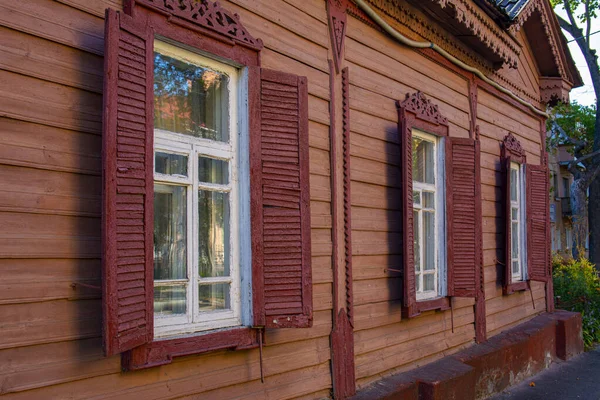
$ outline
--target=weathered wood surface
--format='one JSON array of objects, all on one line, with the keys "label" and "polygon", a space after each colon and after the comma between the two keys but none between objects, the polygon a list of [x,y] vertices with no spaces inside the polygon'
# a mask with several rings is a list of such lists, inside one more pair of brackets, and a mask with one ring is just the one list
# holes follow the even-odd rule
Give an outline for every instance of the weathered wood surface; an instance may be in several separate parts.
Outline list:
[{"label": "weathered wood surface", "polygon": [[[103,358],[101,351],[100,244],[100,161],[104,8],[122,9],[121,0],[32,0],[25,2],[0,0],[0,227],[0,322],[0,393],[18,399],[101,398],[137,397],[150,399],[183,398],[324,398],[331,392],[330,347],[332,297],[329,132],[329,70],[327,60],[328,35],[325,2],[321,0],[240,0],[222,1],[224,6],[239,14],[246,28],[266,43],[261,58],[262,66],[308,77],[312,260],[314,319],[313,328],[268,330],[264,355],[266,384],[260,383],[258,350],[213,353],[176,359],[171,365],[130,373],[121,373],[119,357]],[[421,89],[449,119],[450,137],[469,137],[470,115],[468,79],[404,46],[349,16],[345,56],[350,70],[351,192],[356,380],[359,388],[385,375],[432,361],[471,345],[475,339],[473,299],[454,299],[454,334],[450,312],[430,312],[411,320],[401,320],[400,287],[401,275],[389,269],[400,269],[402,259],[399,144],[395,101]],[[488,338],[528,319],[545,308],[545,291],[542,283],[532,282],[535,310],[529,292],[504,296],[496,259],[503,253],[503,228],[499,142],[509,130],[519,138],[531,163],[540,163],[539,120],[488,92],[479,89],[476,121],[481,131],[481,154],[483,254]],[[526,42],[518,70],[509,73],[529,91],[537,91],[538,71]]]}]

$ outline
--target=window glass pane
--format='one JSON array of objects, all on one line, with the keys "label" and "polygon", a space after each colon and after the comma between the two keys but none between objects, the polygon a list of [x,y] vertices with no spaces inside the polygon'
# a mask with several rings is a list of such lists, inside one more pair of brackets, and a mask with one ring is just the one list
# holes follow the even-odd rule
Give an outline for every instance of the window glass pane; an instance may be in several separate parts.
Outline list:
[{"label": "window glass pane", "polygon": [[435,270],[435,214],[432,212],[427,212],[423,211],[423,229],[424,263],[424,270]]},{"label": "window glass pane", "polygon": [[154,280],[187,279],[187,195],[185,187],[172,185],[154,184]]},{"label": "window glass pane", "polygon": [[416,288],[416,292],[421,292],[421,276],[420,274],[416,274],[415,277]]},{"label": "window glass pane", "polygon": [[434,281],[435,279],[435,275],[433,274],[427,274],[423,276],[424,291],[431,291],[435,290],[435,285]]},{"label": "window glass pane", "polygon": [[518,244],[519,240],[518,239],[518,223],[513,221],[512,226],[511,232],[512,250],[512,258],[517,258],[519,253]]},{"label": "window glass pane", "polygon": [[426,208],[434,209],[435,207],[435,193],[431,192],[423,192],[423,207]]},{"label": "window glass pane", "polygon": [[198,206],[199,218],[199,273],[201,277],[212,277],[229,276],[230,272],[229,263],[229,195],[226,193],[201,190],[199,192]]},{"label": "window glass pane", "polygon": [[155,172],[162,174],[171,175],[187,176],[188,172],[188,157],[184,155],[172,154],[161,152],[155,152]]},{"label": "window glass pane", "polygon": [[199,308],[201,312],[219,310],[231,309],[230,300],[230,285],[227,283],[219,283],[217,284],[200,284],[198,292],[199,294]]},{"label": "window glass pane", "polygon": [[513,207],[512,209],[511,207],[512,220],[514,221],[518,221],[518,209]]},{"label": "window glass pane", "polygon": [[416,206],[420,206],[421,202],[421,192],[415,190],[414,192],[413,190],[413,205]]},{"label": "window glass pane", "polygon": [[412,143],[413,161],[413,181],[433,184],[435,183],[434,170],[434,143],[422,139],[418,137],[413,137]]},{"label": "window glass pane", "polygon": [[175,314],[186,314],[186,284],[181,285],[167,286],[154,286],[154,313],[166,315]]},{"label": "window glass pane", "polygon": [[229,93],[228,88],[229,78],[226,74],[155,52],[154,57],[154,124],[155,128],[202,138],[226,142],[229,140]]},{"label": "window glass pane", "polygon": [[198,168],[199,174],[199,182],[211,183],[220,184],[228,184],[229,179],[228,172],[228,162],[226,161],[208,158],[207,157],[199,156],[198,162],[199,162]]},{"label": "window glass pane", "polygon": [[512,273],[514,274],[518,274],[519,272],[519,262],[517,261],[513,261],[512,264]]},{"label": "window glass pane", "polygon": [[518,184],[517,186],[518,175],[518,171],[515,169],[511,168],[511,172],[510,170],[511,176],[510,180],[511,190],[511,201],[517,201],[517,192]]},{"label": "window glass pane", "polygon": [[420,229],[419,212],[414,210],[413,215],[413,226],[414,248],[414,255],[415,271],[418,272],[420,271]]}]

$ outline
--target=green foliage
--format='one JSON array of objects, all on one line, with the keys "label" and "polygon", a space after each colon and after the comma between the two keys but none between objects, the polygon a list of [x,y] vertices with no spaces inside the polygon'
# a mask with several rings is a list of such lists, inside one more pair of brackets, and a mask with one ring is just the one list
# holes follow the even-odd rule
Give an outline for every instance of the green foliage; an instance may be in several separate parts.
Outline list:
[{"label": "green foliage", "polygon": [[584,9],[586,1],[582,0],[549,0],[553,8],[560,6],[564,7],[565,2],[568,2],[570,9],[574,11],[574,16],[578,19],[580,23],[587,23],[588,18],[593,19],[597,17],[600,7],[600,0],[588,0],[588,14],[584,11],[580,14],[575,15],[575,11],[580,9]]},{"label": "green foliage", "polygon": [[559,308],[582,313],[583,321],[583,336],[586,347],[590,347],[595,343],[600,341],[600,280],[594,266],[586,258],[582,257],[577,260],[571,259],[564,259],[556,254],[553,258],[553,279],[556,302],[556,307]]},{"label": "green foliage", "polygon": [[[555,148],[559,145],[565,144],[569,144],[569,139],[579,142],[585,143],[585,147],[581,151],[581,156],[592,152],[592,148],[595,129],[595,123],[596,105],[586,106],[574,102],[570,104],[561,103],[550,110],[550,117],[547,121],[547,131],[555,133],[548,137],[547,142],[549,149]],[[553,124],[560,126],[568,138],[558,133]]]}]

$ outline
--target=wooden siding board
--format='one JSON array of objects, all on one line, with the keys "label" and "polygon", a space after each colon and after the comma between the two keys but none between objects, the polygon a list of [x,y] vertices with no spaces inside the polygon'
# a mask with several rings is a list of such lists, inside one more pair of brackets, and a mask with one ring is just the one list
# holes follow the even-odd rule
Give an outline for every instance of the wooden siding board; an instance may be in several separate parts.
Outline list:
[{"label": "wooden siding board", "polygon": [[87,13],[59,3],[46,0],[30,0],[26,2],[19,2],[19,7],[15,7],[13,1],[7,0],[0,0],[0,25],[25,32],[99,55],[103,54],[104,45],[103,20]]}]

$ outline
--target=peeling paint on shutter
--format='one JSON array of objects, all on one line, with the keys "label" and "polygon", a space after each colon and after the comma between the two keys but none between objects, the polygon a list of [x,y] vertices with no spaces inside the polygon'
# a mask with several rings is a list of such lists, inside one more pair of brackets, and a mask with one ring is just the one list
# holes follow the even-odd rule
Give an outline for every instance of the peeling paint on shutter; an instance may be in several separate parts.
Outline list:
[{"label": "peeling paint on shutter", "polygon": [[272,328],[295,327],[312,327],[312,300],[309,179],[308,138],[308,95],[306,78],[286,73],[264,69],[257,70],[249,76],[260,75],[260,97],[257,101],[260,115],[260,126],[255,128],[259,136],[251,137],[251,168],[252,210],[254,302],[255,324]]},{"label": "peeling paint on shutter", "polygon": [[467,138],[446,138],[446,168],[447,234],[448,290],[448,296],[471,297],[476,296],[479,279],[480,264],[479,255],[481,220],[480,214],[481,198],[479,180],[479,141]]},{"label": "peeling paint on shutter", "polygon": [[549,261],[548,256],[548,247],[551,239],[548,237],[549,211],[549,175],[545,166],[535,165],[526,165],[527,207],[527,241],[528,245],[527,254],[529,279],[533,280],[546,282],[549,279],[548,268]]},{"label": "peeling paint on shutter", "polygon": [[106,15],[105,40],[105,63],[103,141],[103,285],[104,347],[106,355],[112,355],[128,350],[152,340],[153,332],[153,290],[152,281],[153,265],[152,204],[153,200],[152,159],[152,125],[150,120],[152,113],[152,42],[146,30],[134,27],[131,18],[109,9]]}]

